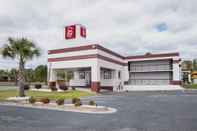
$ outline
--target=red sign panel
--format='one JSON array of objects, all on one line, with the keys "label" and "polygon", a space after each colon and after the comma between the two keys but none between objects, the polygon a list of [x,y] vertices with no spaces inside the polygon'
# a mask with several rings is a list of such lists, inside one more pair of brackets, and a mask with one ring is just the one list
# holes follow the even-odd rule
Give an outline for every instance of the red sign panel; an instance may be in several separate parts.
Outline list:
[{"label": "red sign panel", "polygon": [[84,27],[80,27],[80,33],[81,37],[87,38],[86,37],[86,28]]},{"label": "red sign panel", "polygon": [[74,25],[69,26],[65,27],[65,39],[74,39],[76,36],[76,26]]}]

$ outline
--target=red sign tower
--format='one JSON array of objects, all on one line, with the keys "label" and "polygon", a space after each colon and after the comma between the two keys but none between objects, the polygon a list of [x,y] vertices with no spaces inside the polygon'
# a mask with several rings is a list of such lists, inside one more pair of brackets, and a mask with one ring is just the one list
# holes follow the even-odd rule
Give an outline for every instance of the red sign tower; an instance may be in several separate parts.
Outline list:
[{"label": "red sign tower", "polygon": [[86,28],[84,26],[77,24],[75,25],[70,25],[65,27],[65,39],[67,40],[71,39],[75,39],[79,37],[80,39],[80,37],[85,38],[86,38]]}]

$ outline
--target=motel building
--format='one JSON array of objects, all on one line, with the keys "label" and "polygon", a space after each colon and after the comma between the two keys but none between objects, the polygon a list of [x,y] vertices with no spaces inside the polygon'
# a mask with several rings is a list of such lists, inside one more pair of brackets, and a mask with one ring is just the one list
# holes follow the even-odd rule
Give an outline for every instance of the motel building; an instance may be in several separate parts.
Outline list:
[{"label": "motel building", "polygon": [[[93,91],[98,92],[104,89],[113,91],[152,90],[161,90],[176,89],[180,89],[181,81],[180,57],[178,52],[166,53],[155,54],[149,53],[145,53],[144,55],[130,56],[124,56],[104,47],[100,45],[86,42],[86,28],[83,26],[78,24],[74,25],[66,26],[64,34],[65,36],[65,47],[61,48],[54,49],[48,50],[48,78],[49,82],[56,82],[62,78],[57,74],[70,74],[69,86],[77,87],[88,88]],[[66,46],[75,41],[75,46]],[[58,86],[58,84],[55,85]]]}]

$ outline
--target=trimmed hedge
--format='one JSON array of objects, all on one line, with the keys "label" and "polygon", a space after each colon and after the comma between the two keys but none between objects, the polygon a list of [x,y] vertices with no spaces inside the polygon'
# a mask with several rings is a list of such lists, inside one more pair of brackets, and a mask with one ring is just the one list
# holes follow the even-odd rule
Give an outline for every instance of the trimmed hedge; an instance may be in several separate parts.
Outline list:
[{"label": "trimmed hedge", "polygon": [[36,101],[37,100],[33,97],[30,97],[29,99],[29,103],[34,104]]},{"label": "trimmed hedge", "polygon": [[73,98],[72,100],[72,104],[75,104],[76,102],[81,101],[80,98]]},{"label": "trimmed hedge", "polygon": [[82,104],[82,102],[81,101],[77,101],[74,105],[77,107],[81,106]]},{"label": "trimmed hedge", "polygon": [[64,100],[65,99],[61,98],[57,100],[56,101],[57,105],[64,105]]},{"label": "trimmed hedge", "polygon": [[49,83],[49,88],[53,91],[57,91],[56,84],[56,82],[54,81],[50,82]]},{"label": "trimmed hedge", "polygon": [[74,104],[77,108],[77,106],[81,106],[82,104],[81,100],[79,99],[81,98],[73,98],[72,100],[72,104]]},{"label": "trimmed hedge", "polygon": [[89,105],[96,106],[97,105],[95,101],[91,100],[90,102],[89,100]]},{"label": "trimmed hedge", "polygon": [[66,85],[62,84],[63,85],[59,85],[59,89],[64,90],[62,91],[68,90],[68,87]]},{"label": "trimmed hedge", "polygon": [[40,101],[41,102],[44,104],[46,104],[50,103],[50,99],[48,98],[41,98]]},{"label": "trimmed hedge", "polygon": [[36,84],[33,86],[37,89],[41,89],[42,87],[42,85],[40,84]]},{"label": "trimmed hedge", "polygon": [[24,90],[29,90],[30,88],[29,84],[25,84],[24,86]]}]

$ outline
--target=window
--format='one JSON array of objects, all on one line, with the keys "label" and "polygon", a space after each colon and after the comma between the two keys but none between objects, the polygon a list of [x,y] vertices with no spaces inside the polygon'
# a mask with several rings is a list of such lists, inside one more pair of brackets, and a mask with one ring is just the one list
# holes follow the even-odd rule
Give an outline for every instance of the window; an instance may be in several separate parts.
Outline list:
[{"label": "window", "polygon": [[118,79],[121,79],[121,71],[118,71]]},{"label": "window", "polygon": [[65,80],[65,72],[60,70],[58,70],[57,73],[57,80]]},{"label": "window", "polygon": [[79,79],[85,79],[85,72],[79,72]]},{"label": "window", "polygon": [[104,71],[104,79],[112,79],[112,72],[110,71]]},{"label": "window", "polygon": [[73,71],[69,71],[66,73],[66,77],[67,81],[68,81],[74,78],[74,74]]}]

